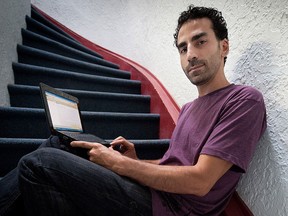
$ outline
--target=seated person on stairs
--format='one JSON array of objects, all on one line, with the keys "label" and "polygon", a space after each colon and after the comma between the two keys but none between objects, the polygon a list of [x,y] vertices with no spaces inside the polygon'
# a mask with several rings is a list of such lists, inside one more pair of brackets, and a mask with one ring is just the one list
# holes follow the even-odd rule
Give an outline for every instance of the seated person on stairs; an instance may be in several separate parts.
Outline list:
[{"label": "seated person on stairs", "polygon": [[[218,215],[223,211],[235,189],[240,177],[246,170],[256,146],[266,127],[266,118],[265,107],[262,95],[254,88],[240,85],[230,84],[224,75],[224,66],[229,50],[228,34],[225,21],[220,12],[212,8],[191,6],[179,16],[175,36],[175,44],[179,52],[181,65],[185,74],[192,84],[196,85],[199,95],[197,99],[183,106],[175,129],[170,142],[170,147],[161,160],[149,161],[138,160],[134,145],[123,137],[116,138],[111,144],[111,149],[100,144],[80,141],[72,142],[71,146],[87,149],[89,160],[84,159],[67,152],[58,149],[59,141],[56,137],[52,137],[37,150],[23,157],[19,163],[19,167],[10,172],[0,183],[1,214],[5,211],[7,215],[11,208],[21,208],[15,204],[23,202],[27,215],[160,215],[207,215],[211,216]],[[112,147],[121,145],[121,151],[115,151]],[[46,148],[51,146],[55,148]]]}]

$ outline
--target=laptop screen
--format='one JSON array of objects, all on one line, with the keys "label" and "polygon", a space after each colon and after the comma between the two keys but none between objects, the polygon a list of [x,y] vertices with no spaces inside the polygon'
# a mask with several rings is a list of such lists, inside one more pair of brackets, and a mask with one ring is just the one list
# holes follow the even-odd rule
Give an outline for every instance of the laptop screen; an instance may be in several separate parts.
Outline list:
[{"label": "laptop screen", "polygon": [[54,129],[60,131],[82,132],[83,132],[83,130],[82,126],[78,109],[78,106],[76,102],[60,96],[52,93],[50,92],[45,91],[45,96],[46,96],[49,109],[52,122],[53,126]]}]

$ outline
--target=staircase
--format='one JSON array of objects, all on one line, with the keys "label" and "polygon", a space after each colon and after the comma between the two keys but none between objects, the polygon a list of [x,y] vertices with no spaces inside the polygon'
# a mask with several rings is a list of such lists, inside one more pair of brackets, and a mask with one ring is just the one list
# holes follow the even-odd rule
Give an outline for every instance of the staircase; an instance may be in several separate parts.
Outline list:
[{"label": "staircase", "polygon": [[85,47],[40,14],[32,6],[31,17],[26,17],[27,28],[22,30],[22,44],[17,44],[18,62],[12,63],[15,80],[15,84],[11,84],[7,86],[9,92],[11,107],[0,107],[0,161],[1,165],[0,172],[0,177],[3,176],[16,166],[18,161],[21,157],[37,148],[50,134],[47,125],[38,85],[43,82],[79,98],[84,127],[88,133],[93,133],[107,140],[112,140],[120,135],[134,142],[140,158],[151,159],[160,158],[168,147],[169,139],[159,139],[160,114],[150,112],[151,95],[141,95],[141,80],[131,80],[131,71],[121,70],[118,64],[105,60],[102,55]]}]

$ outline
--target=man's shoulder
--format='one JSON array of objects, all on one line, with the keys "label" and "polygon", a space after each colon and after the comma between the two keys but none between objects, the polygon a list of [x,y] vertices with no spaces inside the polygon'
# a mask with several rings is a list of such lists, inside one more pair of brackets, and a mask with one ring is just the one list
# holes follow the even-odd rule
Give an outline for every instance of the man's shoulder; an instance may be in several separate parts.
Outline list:
[{"label": "man's shoulder", "polygon": [[234,98],[245,100],[252,100],[259,101],[263,101],[263,96],[261,92],[256,88],[251,86],[243,85],[233,85],[233,86],[230,92],[231,96]]},{"label": "man's shoulder", "polygon": [[226,87],[222,89],[220,89],[207,95],[196,99],[183,105],[180,113],[184,112],[194,106],[196,106],[206,104],[206,105],[211,103],[214,104],[219,104],[217,105],[221,106],[224,104],[234,103],[237,101],[242,101],[247,100],[254,101],[262,103],[264,102],[262,94],[259,90],[254,87],[245,85],[241,85],[231,84],[232,85]]}]

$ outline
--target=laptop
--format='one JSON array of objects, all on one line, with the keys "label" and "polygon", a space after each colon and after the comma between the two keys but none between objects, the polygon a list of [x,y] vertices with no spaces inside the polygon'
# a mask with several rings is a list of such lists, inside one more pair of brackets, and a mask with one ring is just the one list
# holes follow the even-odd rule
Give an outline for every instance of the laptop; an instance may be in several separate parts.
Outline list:
[{"label": "laptop", "polygon": [[70,142],[77,140],[100,143],[106,146],[110,146],[109,142],[99,137],[92,134],[85,133],[81,118],[81,115],[79,107],[79,102],[78,98],[66,93],[56,89],[41,82],[39,85],[46,115],[49,128],[51,134],[59,137],[61,143],[65,143],[68,148],[70,147]]}]

